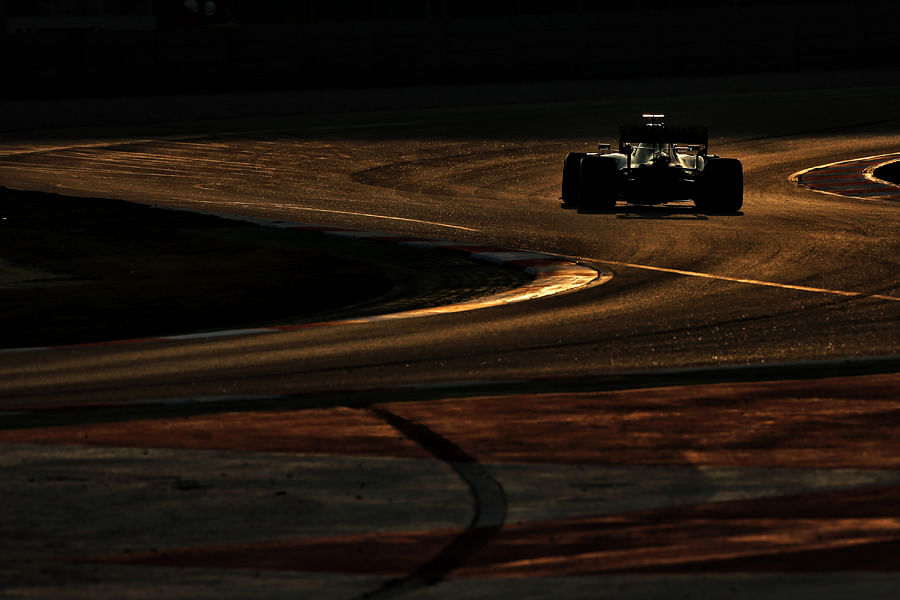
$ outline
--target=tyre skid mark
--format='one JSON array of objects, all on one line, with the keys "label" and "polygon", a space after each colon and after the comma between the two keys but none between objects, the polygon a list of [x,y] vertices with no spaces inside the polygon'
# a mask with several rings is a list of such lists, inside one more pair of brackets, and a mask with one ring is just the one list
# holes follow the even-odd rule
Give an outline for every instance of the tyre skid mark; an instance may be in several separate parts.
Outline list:
[{"label": "tyre skid mark", "polygon": [[[344,572],[372,571],[390,578],[377,588],[357,596],[358,600],[394,598],[438,583],[469,561],[499,534],[504,525],[507,511],[507,500],[502,486],[483,465],[450,440],[421,423],[409,420],[383,407],[371,406],[358,411],[385,423],[438,460],[450,466],[467,485],[473,500],[473,517],[467,527],[460,531],[447,530],[393,534],[367,534],[352,536],[335,544],[327,540],[258,542],[228,544],[208,547],[193,547],[88,557],[64,557],[57,559],[63,562],[155,566],[245,569],[250,568],[274,570]],[[382,550],[373,556],[372,549],[380,546]],[[434,554],[430,560],[421,561],[430,554]]]},{"label": "tyre skid mark", "polygon": [[389,580],[377,589],[359,596],[360,599],[397,597],[412,591],[438,583],[469,560],[499,534],[505,522],[507,507],[506,497],[502,486],[483,465],[451,441],[419,422],[411,421],[382,407],[368,407],[369,411],[430,452],[438,459],[450,465],[461,479],[468,485],[474,501],[474,516],[467,528],[430,560],[402,578]]},{"label": "tyre skid mark", "polygon": [[[612,392],[558,393],[459,398],[424,402],[219,415],[2,432],[2,442],[224,449],[263,452],[345,452],[349,455],[432,457],[452,467],[471,489],[475,514],[466,528],[402,531],[170,548],[156,551],[60,557],[63,562],[152,566],[270,570],[381,575],[392,580],[356,598],[391,598],[428,587],[441,580],[463,578],[503,578],[622,573],[824,572],[834,570],[895,570],[900,567],[900,485],[888,481],[813,492],[507,523],[505,491],[483,463],[513,461],[585,464],[722,465],[766,467],[896,469],[898,464],[891,440],[896,438],[896,424],[885,426],[885,416],[896,412],[897,373],[847,378],[686,386]],[[811,420],[817,427],[803,430],[800,425]],[[648,444],[647,432],[662,433]]]}]

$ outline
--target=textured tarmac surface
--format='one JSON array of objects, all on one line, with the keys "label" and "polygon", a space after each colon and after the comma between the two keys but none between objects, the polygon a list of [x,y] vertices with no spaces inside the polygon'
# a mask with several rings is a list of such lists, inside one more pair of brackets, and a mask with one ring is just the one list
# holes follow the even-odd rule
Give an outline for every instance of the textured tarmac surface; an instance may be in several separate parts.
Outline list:
[{"label": "textured tarmac surface", "polygon": [[0,494],[6,501],[0,528],[0,584],[4,597],[79,598],[313,597],[330,598],[644,598],[648,597],[893,598],[897,590],[898,499],[898,285],[895,201],[820,194],[790,181],[793,172],[900,149],[896,87],[836,88],[661,97],[685,118],[704,116],[717,133],[715,149],[743,159],[747,185],[742,215],[706,215],[682,204],[591,215],[558,207],[560,154],[586,144],[584,131],[643,109],[623,95],[598,101],[284,121],[279,129],[185,138],[63,142],[62,137],[10,142],[0,157],[0,182],[21,187],[124,198],[285,221],[313,215],[321,226],[385,231],[394,235],[453,238],[460,244],[549,252],[614,274],[605,284],[529,302],[430,317],[303,328],[276,335],[241,335],[0,354]]},{"label": "textured tarmac surface", "polygon": [[[200,585],[205,595],[286,592],[302,577],[305,593],[318,572],[322,598],[377,596],[402,588],[422,598],[439,578],[444,594],[474,586],[471,598],[488,594],[493,582],[578,576],[585,591],[601,594],[617,581],[592,577],[631,573],[644,575],[621,588],[626,597],[662,582],[660,576],[703,574],[708,585],[713,574],[780,573],[784,584],[800,573],[873,572],[873,597],[890,597],[878,582],[898,567],[900,484],[893,418],[900,377],[886,374],[849,378],[650,388],[618,391],[499,395],[341,407],[228,411],[228,400],[204,399],[210,414],[191,414],[189,402],[158,408],[158,415],[130,421],[127,407],[98,421],[89,407],[61,411],[57,425],[4,430],[3,495],[7,504],[4,532],[11,553],[4,556],[6,586],[42,596],[67,595],[54,581],[66,581],[75,567],[84,579],[74,597],[123,593],[131,597],[152,597],[154,580],[162,574],[183,594]],[[801,580],[778,593],[813,593],[824,580]]]}]

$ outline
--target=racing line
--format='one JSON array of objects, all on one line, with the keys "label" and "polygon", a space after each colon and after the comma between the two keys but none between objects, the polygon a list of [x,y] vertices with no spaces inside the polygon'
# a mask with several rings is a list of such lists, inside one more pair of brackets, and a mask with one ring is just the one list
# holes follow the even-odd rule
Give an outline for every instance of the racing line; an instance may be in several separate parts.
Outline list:
[{"label": "racing line", "polygon": [[[900,160],[900,153],[864,157],[816,166],[791,174],[790,180],[813,191],[833,195],[863,199],[900,200],[900,187],[894,184],[874,177],[874,171],[878,168]],[[630,263],[596,258],[578,257],[579,260],[590,261],[606,265],[623,267],[760,286],[847,297],[868,298],[896,302],[900,302],[900,297],[888,295],[813,287],[718,275],[686,270]]]}]

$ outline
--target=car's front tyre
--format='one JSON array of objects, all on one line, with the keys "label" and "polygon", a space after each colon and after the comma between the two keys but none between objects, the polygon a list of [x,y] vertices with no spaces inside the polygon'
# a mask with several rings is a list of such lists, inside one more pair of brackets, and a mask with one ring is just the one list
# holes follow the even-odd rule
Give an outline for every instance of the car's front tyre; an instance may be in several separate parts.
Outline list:
[{"label": "car's front tyre", "polygon": [[571,152],[566,157],[564,163],[562,182],[561,199],[565,205],[578,206],[580,198],[581,176],[581,161],[588,154],[581,152]]}]

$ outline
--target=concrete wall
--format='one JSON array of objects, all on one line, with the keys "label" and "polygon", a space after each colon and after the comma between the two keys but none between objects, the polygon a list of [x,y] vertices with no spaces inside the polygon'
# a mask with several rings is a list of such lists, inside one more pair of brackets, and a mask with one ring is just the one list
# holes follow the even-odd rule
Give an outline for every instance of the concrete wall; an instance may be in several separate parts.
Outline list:
[{"label": "concrete wall", "polygon": [[150,31],[48,31],[4,35],[0,66],[8,83],[4,95],[77,93],[80,88],[115,93],[159,89],[236,90],[254,87],[297,89],[334,86],[579,78],[613,78],[656,75],[686,76],[895,65],[900,54],[900,1],[868,2],[823,2],[817,5],[737,7],[702,9],[634,10],[632,2],[617,12],[487,18],[433,18],[427,20],[231,26]]}]

